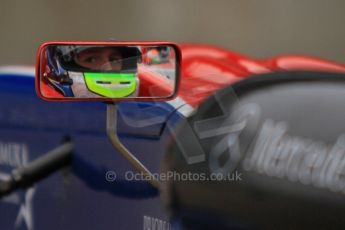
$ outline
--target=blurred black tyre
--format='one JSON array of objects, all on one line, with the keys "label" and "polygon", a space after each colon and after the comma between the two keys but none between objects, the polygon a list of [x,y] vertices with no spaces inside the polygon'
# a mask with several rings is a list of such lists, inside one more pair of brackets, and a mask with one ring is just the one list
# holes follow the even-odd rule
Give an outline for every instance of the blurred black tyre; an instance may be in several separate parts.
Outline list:
[{"label": "blurred black tyre", "polygon": [[[293,72],[279,72],[254,76],[219,91],[202,103],[195,114],[182,122],[174,132],[175,137],[165,157],[163,164],[163,171],[175,177],[166,181],[162,196],[169,211],[173,217],[181,222],[185,229],[253,229],[345,229],[345,139],[345,75],[337,73]],[[211,175],[221,175],[229,178],[221,181],[212,180]]]}]

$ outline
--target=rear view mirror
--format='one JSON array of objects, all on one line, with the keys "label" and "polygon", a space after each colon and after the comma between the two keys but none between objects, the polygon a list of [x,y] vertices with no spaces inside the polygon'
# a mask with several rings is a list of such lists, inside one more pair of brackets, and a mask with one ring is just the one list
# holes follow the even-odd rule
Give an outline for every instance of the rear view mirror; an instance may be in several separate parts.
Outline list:
[{"label": "rear view mirror", "polygon": [[171,99],[176,95],[179,79],[181,54],[179,48],[174,43],[151,42],[49,42],[41,45],[38,51],[36,70],[36,90],[39,96],[44,99],[50,101],[70,101],[93,100],[101,101],[122,100],[160,100]]}]

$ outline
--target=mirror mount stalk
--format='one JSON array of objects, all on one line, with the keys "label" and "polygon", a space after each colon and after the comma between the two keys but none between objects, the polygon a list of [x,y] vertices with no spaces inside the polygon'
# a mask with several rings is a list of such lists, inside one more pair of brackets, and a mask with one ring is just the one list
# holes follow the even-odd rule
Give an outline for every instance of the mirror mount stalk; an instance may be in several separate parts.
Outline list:
[{"label": "mirror mount stalk", "polygon": [[150,178],[149,183],[153,186],[158,189],[160,189],[161,185],[158,179],[156,179],[150,171],[144,166],[140,160],[135,157],[121,142],[118,136],[117,131],[117,103],[115,102],[113,103],[107,103],[107,114],[106,129],[108,137],[110,140],[114,148],[127,160],[128,160],[131,165],[140,173],[146,178]]}]

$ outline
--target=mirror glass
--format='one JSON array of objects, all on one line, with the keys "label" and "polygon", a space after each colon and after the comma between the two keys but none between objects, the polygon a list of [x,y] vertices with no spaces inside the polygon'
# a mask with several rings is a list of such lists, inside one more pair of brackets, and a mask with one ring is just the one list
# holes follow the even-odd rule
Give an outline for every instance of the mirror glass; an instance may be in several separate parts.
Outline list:
[{"label": "mirror glass", "polygon": [[38,83],[40,94],[45,98],[49,98],[76,99],[81,98],[85,99],[102,98],[118,99],[125,98],[167,98],[173,96],[176,90],[178,67],[176,47],[171,45],[148,45],[142,46],[105,45],[47,45],[41,49],[39,66]]}]

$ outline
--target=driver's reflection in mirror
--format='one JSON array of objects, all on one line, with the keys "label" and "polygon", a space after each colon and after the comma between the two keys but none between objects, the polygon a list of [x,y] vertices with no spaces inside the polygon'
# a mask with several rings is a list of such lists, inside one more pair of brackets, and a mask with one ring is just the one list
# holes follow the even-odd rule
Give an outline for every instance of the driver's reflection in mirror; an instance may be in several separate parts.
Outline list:
[{"label": "driver's reflection in mirror", "polygon": [[73,83],[70,87],[73,93],[73,96],[79,98],[91,98],[104,97],[111,98],[134,97],[138,96],[139,86],[139,80],[137,74],[137,65],[140,58],[140,51],[137,47],[115,46],[74,46],[70,47],[64,46],[59,48],[60,50],[62,66],[68,71],[68,75]]},{"label": "driver's reflection in mirror", "polygon": [[42,73],[40,88],[44,97],[51,98],[58,97],[73,98],[108,98],[119,99],[127,97],[148,98],[156,97],[161,98],[171,95],[174,91],[175,87],[176,63],[176,58],[174,50],[170,47],[166,46],[142,46],[106,45],[54,45],[46,47],[41,57],[40,66]]}]

